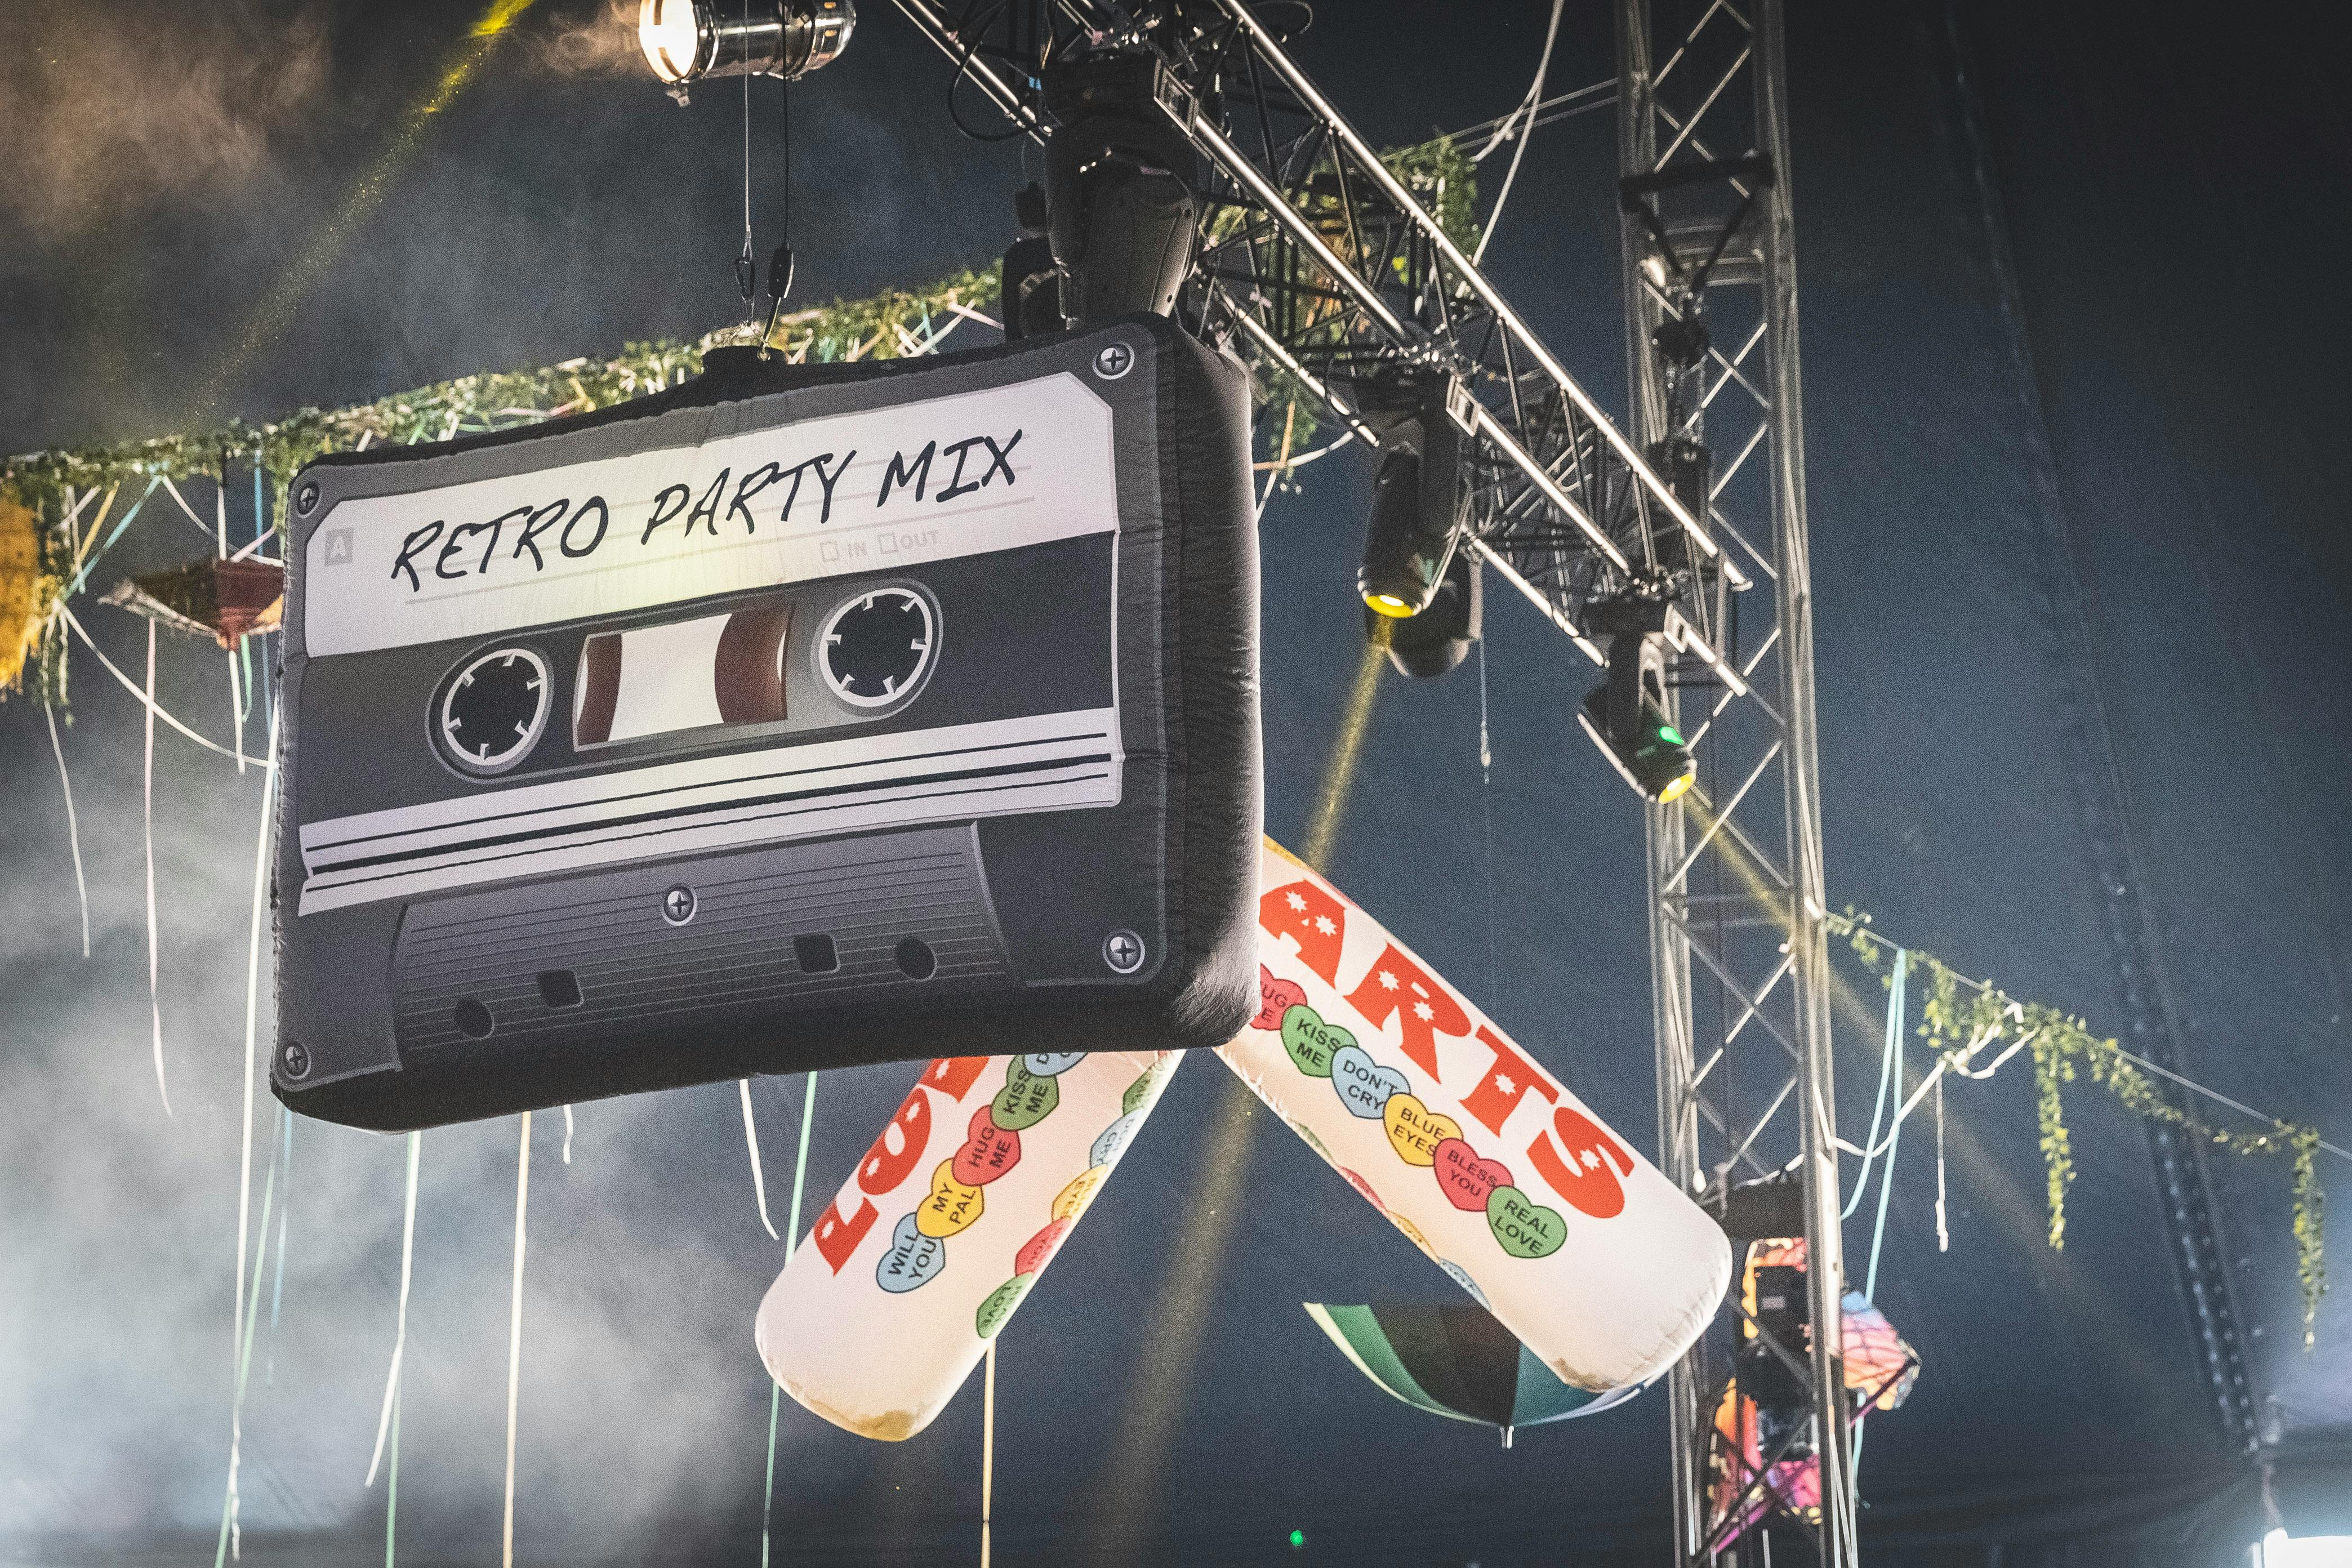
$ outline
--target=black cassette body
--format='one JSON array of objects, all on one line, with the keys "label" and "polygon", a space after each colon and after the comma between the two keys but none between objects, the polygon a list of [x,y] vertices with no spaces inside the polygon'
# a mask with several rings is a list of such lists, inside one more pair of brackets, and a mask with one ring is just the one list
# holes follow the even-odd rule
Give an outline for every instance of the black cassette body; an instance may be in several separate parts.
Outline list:
[{"label": "black cassette body", "polygon": [[723,1078],[935,1055],[1222,1044],[1256,1005],[1249,926],[1259,827],[1255,565],[1243,373],[1161,321],[1141,317],[1108,329],[921,361],[799,368],[729,354],[683,387],[522,434],[321,459],[293,483],[275,900],[280,1008],[273,1085],[299,1111],[394,1130]]}]

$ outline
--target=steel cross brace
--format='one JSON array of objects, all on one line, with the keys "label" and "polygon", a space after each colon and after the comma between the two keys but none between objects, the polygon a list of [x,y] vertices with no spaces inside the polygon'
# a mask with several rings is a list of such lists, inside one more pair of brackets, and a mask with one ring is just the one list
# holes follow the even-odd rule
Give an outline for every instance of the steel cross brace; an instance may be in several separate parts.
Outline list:
[{"label": "steel cross brace", "polygon": [[[1705,516],[1687,506],[1483,274],[1431,211],[1445,195],[1435,177],[1404,159],[1392,168],[1339,112],[1243,0],[1162,0],[1124,6],[1108,0],[1018,0],[1011,6],[897,0],[898,5],[1012,122],[1042,140],[1055,128],[1039,85],[1045,50],[1068,47],[1082,35],[1155,50],[1186,91],[1183,127],[1209,170],[1206,221],[1182,311],[1204,334],[1238,342],[1275,383],[1290,379],[1370,446],[1379,441],[1360,416],[1360,384],[1382,367],[1410,367],[1459,378],[1470,395],[1462,415],[1475,448],[1472,549],[1598,663],[1604,650],[1584,629],[1586,605],[1654,570],[1662,557],[1693,560],[1737,588],[1752,580],[1716,539]],[[1710,616],[1696,601],[1675,607],[1667,633],[1690,674],[1746,696],[1749,689]]]},{"label": "steel cross brace", "polygon": [[[1649,815],[1652,969],[1663,1167],[1690,1191],[1720,1201],[1738,1167],[1801,1174],[1812,1345],[1805,1365],[1810,1440],[1821,1466],[1822,1520],[1804,1535],[1822,1568],[1848,1568],[1857,1560],[1850,1421],[1837,1331],[1843,1284],[1833,1077],[1830,1048],[1801,416],[1780,0],[1712,0],[1687,27],[1654,15],[1650,0],[1620,0],[1618,11],[1622,234],[1633,435],[1644,442],[1686,441],[1705,447],[1707,524],[1772,590],[1727,600],[1748,625],[1710,625],[1751,680],[1752,700],[1721,690],[1691,735],[1701,763],[1701,787]],[[1741,1557],[1752,1550],[1714,1509],[1708,1441],[1714,1404],[1733,1375],[1741,1342],[1737,1308],[1725,1313],[1669,1378],[1677,1568]],[[1710,613],[1701,569],[1691,616]]]}]

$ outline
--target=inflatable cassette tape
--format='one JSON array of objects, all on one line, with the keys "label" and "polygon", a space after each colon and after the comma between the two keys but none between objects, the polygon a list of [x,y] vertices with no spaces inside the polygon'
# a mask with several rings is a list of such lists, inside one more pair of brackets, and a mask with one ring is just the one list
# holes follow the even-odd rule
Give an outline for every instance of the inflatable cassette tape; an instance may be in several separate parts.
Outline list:
[{"label": "inflatable cassette tape", "polygon": [[298,1111],[391,1130],[747,1074],[932,1056],[1222,1045],[1257,1005],[1251,931],[1259,823],[1255,561],[1242,369],[1154,318],[1103,329],[926,360],[806,367],[719,350],[704,376],[653,396],[514,434],[320,459],[290,487],[281,801],[274,874],[279,1001],[273,1085]]}]

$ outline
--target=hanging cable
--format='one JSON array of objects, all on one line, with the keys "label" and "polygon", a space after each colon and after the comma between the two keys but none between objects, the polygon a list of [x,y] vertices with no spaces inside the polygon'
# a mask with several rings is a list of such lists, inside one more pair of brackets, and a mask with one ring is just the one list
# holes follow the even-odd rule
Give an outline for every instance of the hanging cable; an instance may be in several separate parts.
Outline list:
[{"label": "hanging cable", "polygon": [[[1554,0],[1545,41],[1533,82],[1524,104],[1530,125],[1517,135],[1517,144],[1471,259],[1473,267],[1479,266],[1498,224],[1532,133],[1535,107],[1541,101],[1541,91],[1554,47],[1565,0]],[[1507,132],[1497,132],[1498,138]]]},{"label": "hanging cable", "polygon": [[1905,988],[1907,971],[1907,950],[1898,949],[1889,983],[1889,1004],[1883,1048],[1880,1079],[1870,1128],[1862,1154],[1864,1163],[1854,1182],[1852,1197],[1840,1217],[1850,1219],[1861,1205],[1878,1149],[1879,1131],[1885,1112],[1899,1046],[1899,1038],[1905,1010]]},{"label": "hanging cable", "polygon": [[45,700],[44,705],[48,732],[58,770],[68,826],[68,839],[79,901],[82,950],[85,960],[90,957],[89,913],[83,863],[79,843],[78,820],[68,772],[56,723],[54,708]]},{"label": "hanging cable", "polygon": [[274,1361],[282,1300],[288,1234],[291,1203],[290,1173],[292,1120],[281,1104],[279,1168],[289,1188],[288,1201],[279,1205],[279,1227],[274,1268],[268,1353],[265,1360],[265,1387],[274,1387]]},{"label": "hanging cable", "polygon": [[[747,72],[741,79],[741,198],[743,231],[741,247],[734,264],[738,289],[746,308],[748,322],[756,295],[756,266],[753,247],[751,203],[751,77]],[[742,25],[747,35],[750,29],[750,0],[746,0],[742,7]]]},{"label": "hanging cable", "polygon": [[1496,910],[1496,895],[1488,680],[1486,639],[1482,637],[1478,642],[1479,699],[1479,759],[1482,775],[1481,800],[1483,816],[1486,942],[1488,966],[1488,997],[1499,996]]},{"label": "hanging cable", "polygon": [[[153,698],[156,661],[156,623],[151,619],[147,625],[145,710],[142,793],[145,855],[145,902],[153,1064],[166,1117],[173,1116],[164,1070],[161,1028],[157,917],[154,874],[154,847],[152,798],[154,719],[157,710]],[[240,1268],[244,1238],[241,1215],[239,1244]]]},{"label": "hanging cable", "polygon": [[522,1319],[522,1289],[525,1268],[526,1226],[530,1145],[531,1112],[527,1110],[520,1114],[510,1306],[501,1568],[513,1568],[515,1478]]},{"label": "hanging cable", "polygon": [[769,261],[767,286],[771,300],[766,325],[760,338],[760,354],[763,360],[771,354],[783,306],[792,289],[795,272],[794,256],[790,244],[793,174],[789,80],[779,83],[779,117],[782,129],[783,176],[780,240]]},{"label": "hanging cable", "polygon": [[1945,1150],[1945,1113],[1942,1079],[1940,1075],[1936,1078],[1935,1097],[1937,1189],[1935,1210],[1938,1252],[1948,1252],[1949,1239],[1948,1224]]},{"label": "hanging cable", "polygon": [[758,1213],[763,1227],[772,1239],[779,1239],[768,1213],[763,1173],[749,1080],[739,1079],[739,1094]]},{"label": "hanging cable", "polygon": [[[789,1266],[797,1244],[807,1159],[812,1131],[817,1074],[813,1070],[806,1075],[803,1119],[784,1243],[786,1262]],[[762,1518],[761,1568],[768,1568],[770,1559],[775,1459],[781,1405],[781,1387],[771,1379],[772,1397]]]}]

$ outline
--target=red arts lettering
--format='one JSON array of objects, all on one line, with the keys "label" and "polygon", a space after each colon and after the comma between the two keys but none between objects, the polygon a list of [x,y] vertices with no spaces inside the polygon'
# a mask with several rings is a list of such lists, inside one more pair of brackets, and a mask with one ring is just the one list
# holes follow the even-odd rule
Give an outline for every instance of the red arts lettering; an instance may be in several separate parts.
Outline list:
[{"label": "red arts lettering", "polygon": [[1388,944],[1347,1001],[1373,1028],[1382,1028],[1392,1015],[1397,1018],[1404,1055],[1433,1079],[1442,1079],[1435,1050],[1434,1037],[1462,1037],[1470,1034],[1471,1025],[1460,1004],[1437,982],[1392,943]]},{"label": "red arts lettering", "polygon": [[[931,1118],[929,1098],[919,1082],[862,1159],[856,1178],[858,1186],[869,1194],[880,1196],[895,1189],[919,1163],[928,1142]],[[890,1146],[894,1135],[899,1142],[895,1152]]]},{"label": "red arts lettering", "polygon": [[1260,906],[1261,929],[1278,938],[1286,935],[1293,940],[1301,961],[1328,984],[1336,986],[1339,965],[1345,937],[1347,907],[1331,894],[1310,881],[1303,879],[1263,894]]},{"label": "red arts lettering", "polygon": [[1531,1090],[1548,1101],[1557,1102],[1559,1091],[1541,1072],[1486,1025],[1477,1026],[1475,1037],[1495,1053],[1486,1074],[1462,1100],[1465,1110],[1490,1131],[1499,1134],[1506,1121]]},{"label": "red arts lettering", "polygon": [[855,1215],[845,1220],[841,1215],[838,1196],[817,1221],[810,1239],[836,1276],[840,1273],[879,1216],[873,1202],[861,1197]]},{"label": "red arts lettering", "polygon": [[1631,1176],[1636,1165],[1632,1155],[1595,1122],[1569,1105],[1557,1108],[1551,1127],[1539,1131],[1527,1152],[1535,1168],[1563,1199],[1588,1216],[1602,1219],[1613,1217],[1623,1210],[1625,1202],[1620,1176]]},{"label": "red arts lettering", "polygon": [[992,1058],[975,1056],[934,1059],[919,1082],[924,1086],[944,1094],[952,1101],[961,1100],[985,1069]]}]

